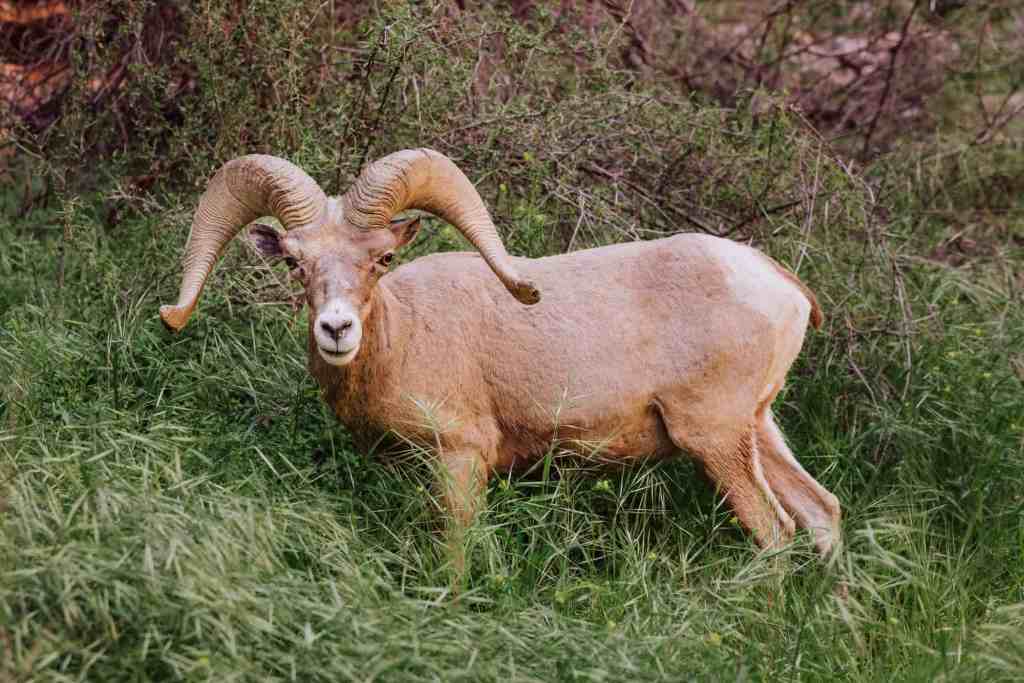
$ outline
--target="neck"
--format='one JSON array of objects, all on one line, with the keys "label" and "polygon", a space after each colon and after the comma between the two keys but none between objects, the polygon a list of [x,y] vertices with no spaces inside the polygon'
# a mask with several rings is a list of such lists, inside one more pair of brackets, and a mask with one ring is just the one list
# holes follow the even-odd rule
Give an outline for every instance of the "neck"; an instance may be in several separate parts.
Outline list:
[{"label": "neck", "polygon": [[382,379],[381,375],[389,365],[388,357],[401,347],[399,310],[400,304],[383,282],[373,289],[369,303],[370,312],[363,324],[363,334],[359,350],[353,360],[345,366],[332,366],[322,359],[317,349],[312,327],[312,317],[310,323],[308,349],[308,369],[319,384],[326,400],[341,421],[352,428],[357,428],[367,408],[365,387]]}]

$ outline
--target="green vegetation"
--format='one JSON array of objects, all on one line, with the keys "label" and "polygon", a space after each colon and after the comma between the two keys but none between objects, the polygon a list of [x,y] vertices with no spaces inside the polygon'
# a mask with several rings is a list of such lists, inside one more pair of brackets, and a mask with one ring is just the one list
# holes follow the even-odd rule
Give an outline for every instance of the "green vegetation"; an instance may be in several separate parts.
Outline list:
[{"label": "green vegetation", "polygon": [[[524,22],[485,8],[454,18],[437,6],[385,5],[343,29],[308,11],[322,2],[257,2],[236,18],[226,2],[182,11],[181,58],[195,83],[168,100],[166,85],[181,75],[175,64],[140,74],[123,107],[91,111],[83,94],[42,137],[24,136],[0,205],[0,680],[832,680],[1020,680],[1024,673],[1024,158],[1015,140],[942,125],[862,167],[842,158],[795,110],[766,91],[744,93],[728,108],[652,85],[617,63],[621,27],[566,27],[544,10]],[[476,183],[514,253],[535,255],[703,228],[753,242],[797,271],[821,299],[827,323],[809,339],[775,411],[796,455],[844,504],[845,549],[826,567],[817,562],[806,537],[780,555],[761,556],[685,460],[616,472],[582,472],[580,462],[491,483],[487,509],[468,540],[472,568],[458,601],[450,596],[427,467],[381,461],[353,449],[305,371],[306,321],[285,278],[238,241],[227,250],[187,331],[172,337],[160,325],[156,308],[176,296],[181,251],[198,194],[219,162],[252,150],[288,156],[334,193],[345,188],[365,160],[412,145],[449,153]],[[466,244],[440,221],[430,220],[404,259]],[[141,10],[124,17],[127,35],[145,20]],[[956,101],[965,81],[951,81],[944,96]],[[322,62],[336,75],[321,78],[308,67]],[[985,87],[1010,88],[1002,70]]]}]

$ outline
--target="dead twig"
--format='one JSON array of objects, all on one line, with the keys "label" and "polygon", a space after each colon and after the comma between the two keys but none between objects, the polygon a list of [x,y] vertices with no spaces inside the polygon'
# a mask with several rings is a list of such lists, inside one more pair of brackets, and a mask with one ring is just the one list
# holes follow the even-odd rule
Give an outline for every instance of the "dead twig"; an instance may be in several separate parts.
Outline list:
[{"label": "dead twig", "polygon": [[885,108],[891,92],[893,79],[896,72],[897,62],[901,51],[906,41],[911,23],[921,3],[921,0],[915,1],[902,26],[897,44],[893,48],[889,63],[885,84],[875,113],[865,137],[860,156],[863,160],[867,158],[871,140],[877,128],[878,122]]},{"label": "dead twig", "polygon": [[585,164],[580,166],[583,171],[610,179],[614,182],[619,182],[638,193],[643,198],[669,212],[701,231],[711,235],[722,236],[719,232],[709,227],[699,220],[678,209],[669,205],[657,202],[652,198],[644,188],[634,183],[595,164]]},{"label": "dead twig", "polygon": [[372,142],[382,120],[384,111],[389,100],[391,89],[405,61],[406,56],[412,43],[408,41],[403,47],[401,56],[395,63],[392,69],[380,100],[373,124],[371,126],[366,137],[366,142],[361,155],[359,163],[360,169],[367,159]]},{"label": "dead twig", "polygon": [[771,215],[781,213],[802,203],[804,200],[801,198],[771,207],[762,209],[754,212],[739,222],[733,225],[717,235],[723,237],[728,237],[760,218],[765,218]]}]

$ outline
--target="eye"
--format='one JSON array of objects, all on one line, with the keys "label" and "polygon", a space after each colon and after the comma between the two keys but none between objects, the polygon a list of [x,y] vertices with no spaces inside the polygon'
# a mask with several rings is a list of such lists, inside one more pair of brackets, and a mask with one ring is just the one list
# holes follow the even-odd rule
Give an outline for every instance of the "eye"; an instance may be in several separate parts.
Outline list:
[{"label": "eye", "polygon": [[283,260],[289,269],[289,278],[300,281],[304,280],[305,275],[303,267],[301,266],[296,258],[287,255]]},{"label": "eye", "polygon": [[393,252],[387,252],[377,259],[378,264],[386,268],[392,263],[394,256]]}]

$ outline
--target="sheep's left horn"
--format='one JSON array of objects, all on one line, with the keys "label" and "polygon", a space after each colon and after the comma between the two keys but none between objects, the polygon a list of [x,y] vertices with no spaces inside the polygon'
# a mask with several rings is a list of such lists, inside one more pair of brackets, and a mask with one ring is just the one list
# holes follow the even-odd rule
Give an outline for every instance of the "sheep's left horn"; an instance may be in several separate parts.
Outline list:
[{"label": "sheep's left horn", "polygon": [[521,276],[509,257],[483,202],[473,185],[455,164],[442,153],[422,148],[396,152],[377,160],[365,168],[356,181],[342,199],[346,221],[358,229],[368,230],[387,227],[392,216],[405,209],[416,208],[428,211],[444,219],[460,230],[475,247],[510,293],[522,303],[533,304],[540,300],[540,292],[532,281]]},{"label": "sheep's left horn", "polygon": [[319,185],[301,169],[288,161],[274,156],[248,155],[230,161],[223,165],[210,181],[195,213],[183,260],[183,272],[178,301],[175,305],[165,305],[160,308],[161,319],[168,328],[178,331],[184,327],[195,307],[206,281],[222,251],[243,227],[259,217],[275,216],[287,230],[320,223],[326,219],[327,199]]}]

